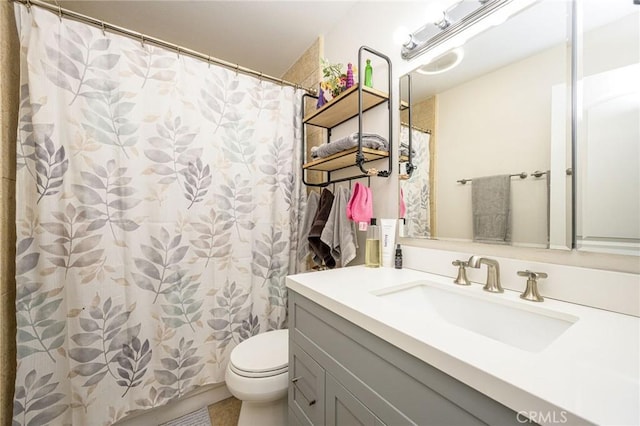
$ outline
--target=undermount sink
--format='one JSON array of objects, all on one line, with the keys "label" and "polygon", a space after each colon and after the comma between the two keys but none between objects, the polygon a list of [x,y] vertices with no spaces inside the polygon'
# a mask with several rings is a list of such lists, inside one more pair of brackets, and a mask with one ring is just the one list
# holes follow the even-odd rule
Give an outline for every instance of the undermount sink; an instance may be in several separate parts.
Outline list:
[{"label": "undermount sink", "polygon": [[[526,351],[540,352],[555,340],[579,319],[574,316],[537,306],[530,306],[522,302],[505,299],[493,294],[482,295],[471,293],[471,289],[464,288],[452,290],[446,290],[425,281],[421,281],[379,290],[373,294],[390,302],[399,304],[404,308],[423,314],[430,311],[436,314],[446,322],[484,336]],[[468,290],[470,294],[464,294],[464,290]]]}]

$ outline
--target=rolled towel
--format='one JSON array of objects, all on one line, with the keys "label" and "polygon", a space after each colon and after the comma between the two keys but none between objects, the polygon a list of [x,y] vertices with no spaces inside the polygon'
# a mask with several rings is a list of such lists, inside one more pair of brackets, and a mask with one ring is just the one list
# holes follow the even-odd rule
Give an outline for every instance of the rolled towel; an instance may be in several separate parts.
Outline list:
[{"label": "rolled towel", "polygon": [[[311,158],[323,158],[342,151],[349,149],[358,145],[358,131],[350,135],[329,143],[325,143],[311,148]],[[368,148],[384,151],[388,151],[388,141],[383,137],[379,135],[370,133],[362,133],[362,146]]]}]

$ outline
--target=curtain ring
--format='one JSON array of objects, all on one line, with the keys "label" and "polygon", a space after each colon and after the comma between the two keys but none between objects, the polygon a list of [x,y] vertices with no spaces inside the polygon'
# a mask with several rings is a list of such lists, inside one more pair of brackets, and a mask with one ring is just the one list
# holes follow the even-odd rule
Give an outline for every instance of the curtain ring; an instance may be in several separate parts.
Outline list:
[{"label": "curtain ring", "polygon": [[177,57],[179,60],[180,56],[180,46],[178,46],[176,45]]},{"label": "curtain ring", "polygon": [[236,77],[238,77],[239,71],[239,66],[240,68],[239,64],[236,64],[235,70],[236,74]]},{"label": "curtain ring", "polygon": [[61,23],[62,21],[62,9],[60,5],[58,3],[58,16]]},{"label": "curtain ring", "polygon": [[28,13],[31,13],[31,7],[32,5],[30,0],[26,0],[26,6]]},{"label": "curtain ring", "polygon": [[104,37],[106,37],[106,30],[105,23],[103,20],[101,23],[102,32]]},{"label": "curtain ring", "polygon": [[145,44],[144,40],[144,36],[145,38],[144,34],[140,33],[141,41],[141,46],[144,48],[145,47],[144,42]]},{"label": "curtain ring", "polygon": [[209,55],[207,59],[208,64],[208,68],[212,67],[211,66],[211,56]]}]

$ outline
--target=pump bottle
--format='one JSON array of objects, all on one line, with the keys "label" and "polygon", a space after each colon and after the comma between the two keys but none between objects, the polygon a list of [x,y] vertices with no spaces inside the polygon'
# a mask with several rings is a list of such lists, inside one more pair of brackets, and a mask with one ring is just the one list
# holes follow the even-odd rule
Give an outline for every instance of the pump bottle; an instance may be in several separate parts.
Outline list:
[{"label": "pump bottle", "polygon": [[367,232],[365,248],[365,267],[374,267],[376,268],[381,266],[381,233],[376,218],[372,218],[369,227],[367,228]]}]

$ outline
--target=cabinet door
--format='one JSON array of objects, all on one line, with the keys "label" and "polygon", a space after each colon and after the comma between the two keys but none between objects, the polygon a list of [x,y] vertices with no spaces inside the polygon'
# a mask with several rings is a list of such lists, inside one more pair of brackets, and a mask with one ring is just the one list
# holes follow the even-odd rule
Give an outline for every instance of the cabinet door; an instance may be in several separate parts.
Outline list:
[{"label": "cabinet door", "polygon": [[334,379],[330,374],[326,374],[326,393],[325,410],[326,426],[385,426],[382,422],[366,407],[353,395]]},{"label": "cabinet door", "polygon": [[324,369],[296,344],[290,341],[289,372],[290,383],[288,394],[288,401],[290,410],[295,414],[297,423],[315,426],[324,424],[324,405],[325,383],[325,374]]}]

